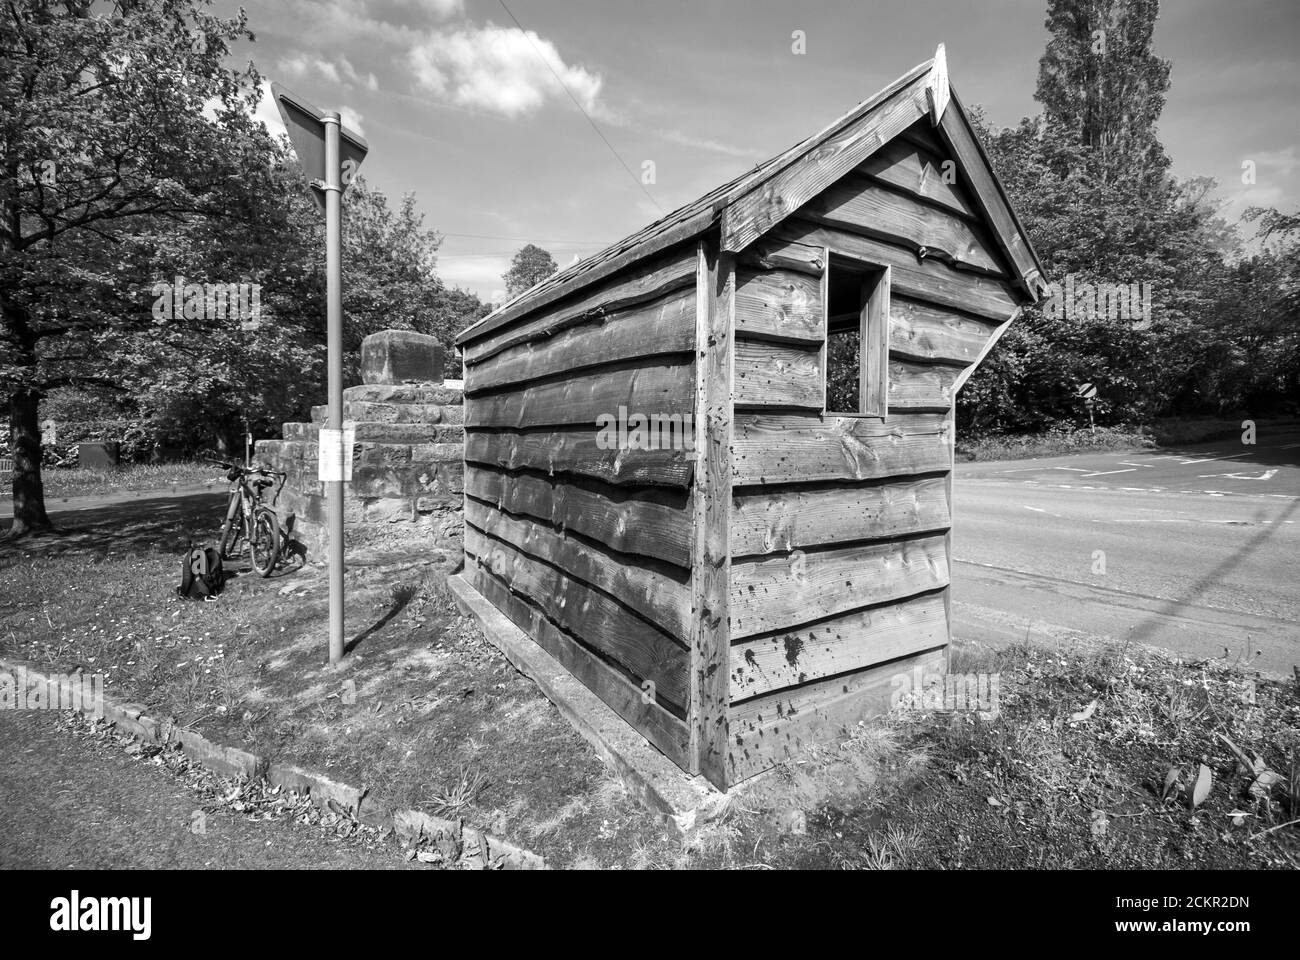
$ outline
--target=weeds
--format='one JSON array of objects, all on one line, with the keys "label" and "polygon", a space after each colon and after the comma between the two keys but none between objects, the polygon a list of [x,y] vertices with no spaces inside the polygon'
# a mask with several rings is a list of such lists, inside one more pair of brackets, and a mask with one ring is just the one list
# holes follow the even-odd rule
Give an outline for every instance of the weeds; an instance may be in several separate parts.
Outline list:
[{"label": "weeds", "polygon": [[436,790],[431,794],[431,799],[421,806],[449,817],[457,817],[469,806],[474,803],[488,785],[487,777],[479,771],[460,765],[458,778],[448,788]]}]

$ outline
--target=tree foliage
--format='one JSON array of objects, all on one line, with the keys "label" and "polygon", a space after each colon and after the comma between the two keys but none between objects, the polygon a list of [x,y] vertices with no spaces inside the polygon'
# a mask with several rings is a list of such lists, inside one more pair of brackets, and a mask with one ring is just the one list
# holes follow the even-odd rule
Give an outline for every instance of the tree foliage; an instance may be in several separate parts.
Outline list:
[{"label": "tree foliage", "polygon": [[[1207,413],[1265,415],[1285,404],[1295,377],[1296,302],[1285,295],[1286,274],[1294,276],[1295,232],[1283,228],[1294,221],[1274,211],[1253,214],[1276,237],[1273,246],[1249,258],[1242,256],[1239,231],[1218,217],[1210,178],[1175,179],[1168,173],[1169,161],[1156,133],[1169,82],[1169,65],[1150,52],[1157,7],[1155,0],[1049,0],[1047,26],[1052,35],[1041,61],[1037,95],[1044,112],[1009,129],[991,130],[975,111],[991,159],[1059,296],[1024,313],[965,386],[959,413],[964,429],[975,432],[1031,432],[1088,420],[1076,390],[1085,381],[1099,386],[1097,413],[1102,422],[1147,422],[1155,417]],[[1149,311],[1125,318],[1063,295],[1072,290],[1137,284],[1150,291]]]},{"label": "tree foliage", "polygon": [[[262,436],[277,430],[279,421],[303,416],[324,394],[324,328],[323,225],[286,142],[275,142],[253,115],[261,93],[255,67],[229,68],[230,44],[251,38],[244,13],[225,19],[212,15],[207,0],[136,0],[113,3],[14,0],[0,9],[0,207],[0,397],[10,413],[9,447],[15,460],[15,534],[47,527],[40,476],[40,404],[48,396],[94,398],[107,417],[127,418],[163,446],[233,445],[244,416]],[[435,272],[439,235],[424,226],[410,196],[393,209],[383,195],[357,180],[344,203],[345,341],[354,348],[365,334],[387,327],[418,329],[450,343],[456,331],[486,310],[474,296],[446,289]],[[223,290],[257,290],[257,316],[216,309]]]},{"label": "tree foliage", "polygon": [[503,277],[509,297],[514,297],[555,273],[559,267],[549,252],[533,244],[528,244],[514,254],[509,270]]}]

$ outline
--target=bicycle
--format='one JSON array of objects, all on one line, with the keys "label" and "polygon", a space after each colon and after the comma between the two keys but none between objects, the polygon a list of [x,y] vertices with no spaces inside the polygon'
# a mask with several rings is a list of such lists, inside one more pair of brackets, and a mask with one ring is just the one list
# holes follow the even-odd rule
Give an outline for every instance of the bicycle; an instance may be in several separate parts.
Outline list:
[{"label": "bicycle", "polygon": [[[246,468],[240,465],[217,460],[207,460],[227,470],[226,477],[231,483],[229,500],[218,543],[218,549],[223,559],[235,559],[243,553],[242,547],[237,553],[234,548],[242,542],[247,545],[253,570],[261,577],[268,577],[284,558],[283,553],[288,544],[282,533],[274,505],[287,477],[286,473],[257,468]],[[263,490],[276,484],[276,477],[279,482],[269,506],[262,501]]]}]

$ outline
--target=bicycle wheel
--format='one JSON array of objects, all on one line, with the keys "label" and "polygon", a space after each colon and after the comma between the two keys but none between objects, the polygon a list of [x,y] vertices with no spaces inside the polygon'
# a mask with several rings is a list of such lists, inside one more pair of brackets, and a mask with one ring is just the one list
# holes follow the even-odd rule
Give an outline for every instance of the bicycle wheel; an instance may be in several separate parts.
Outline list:
[{"label": "bicycle wheel", "polygon": [[253,521],[253,529],[250,539],[250,548],[252,567],[260,577],[268,577],[275,568],[280,552],[280,533],[278,519],[273,510],[263,507],[256,511]]}]

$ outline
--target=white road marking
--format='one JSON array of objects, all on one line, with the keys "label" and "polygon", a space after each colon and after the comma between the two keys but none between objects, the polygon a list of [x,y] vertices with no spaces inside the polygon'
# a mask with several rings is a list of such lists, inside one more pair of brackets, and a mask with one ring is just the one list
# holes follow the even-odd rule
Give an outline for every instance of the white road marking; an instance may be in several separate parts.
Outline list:
[{"label": "white road marking", "polygon": [[1123,473],[1130,472],[1134,472],[1134,468],[1127,469],[1106,471],[1096,471],[1084,474],[1084,477],[1090,477]]},{"label": "white road marking", "polygon": [[1243,473],[1230,473],[1206,475],[1202,475],[1197,478],[1217,478],[1221,477],[1242,480],[1265,481],[1270,479],[1278,472],[1277,469],[1269,469],[1262,472],[1260,476],[1250,476]]},{"label": "white road marking", "polygon": [[1048,469],[1062,470],[1074,472],[1087,473],[1087,468],[1074,468],[1066,467],[1056,466]]},{"label": "white road marking", "polygon": [[1120,461],[1118,465],[1147,468],[1154,468],[1154,466],[1150,464],[1144,464],[1127,461]]}]

